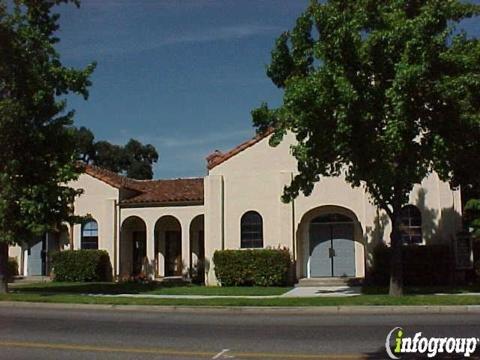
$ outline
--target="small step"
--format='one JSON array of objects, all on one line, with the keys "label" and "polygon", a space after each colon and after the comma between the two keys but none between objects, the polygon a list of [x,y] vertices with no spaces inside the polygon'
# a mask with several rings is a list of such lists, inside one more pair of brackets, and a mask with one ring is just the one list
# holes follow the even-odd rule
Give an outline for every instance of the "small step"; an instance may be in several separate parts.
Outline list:
[{"label": "small step", "polygon": [[19,275],[14,277],[12,282],[18,284],[24,284],[41,283],[50,282],[51,278],[48,276],[25,276]]},{"label": "small step", "polygon": [[341,286],[359,286],[362,284],[363,278],[347,277],[321,277],[317,278],[303,278],[299,280],[295,287],[320,287]]}]

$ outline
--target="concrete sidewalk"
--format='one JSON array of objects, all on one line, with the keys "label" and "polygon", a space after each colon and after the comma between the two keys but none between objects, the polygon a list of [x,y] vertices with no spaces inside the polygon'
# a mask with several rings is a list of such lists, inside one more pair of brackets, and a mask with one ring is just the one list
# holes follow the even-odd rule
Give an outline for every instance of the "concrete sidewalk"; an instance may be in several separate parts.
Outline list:
[{"label": "concrete sidewalk", "polygon": [[282,295],[281,297],[348,297],[361,295],[361,287],[341,286],[324,286],[320,287],[297,287]]},{"label": "concrete sidewalk", "polygon": [[317,315],[353,314],[360,315],[364,314],[379,315],[406,314],[480,314],[480,305],[441,306],[435,305],[431,306],[429,305],[421,306],[415,305],[393,306],[379,306],[381,305],[369,306],[362,305],[354,306],[306,306],[302,307],[296,306],[277,306],[273,307],[265,306],[199,306],[157,305],[127,305],[52,303],[30,302],[0,301],[0,308],[25,308],[30,309],[41,308],[45,309],[88,310],[135,312],[141,311],[148,312],[162,312],[169,313],[171,312],[203,314],[228,313],[233,313],[260,314],[267,313],[289,315]]},{"label": "concrete sidewalk", "polygon": [[[337,286],[335,287],[298,287],[280,295],[255,295],[257,296],[247,295],[230,296],[224,295],[172,295],[150,294],[82,294],[82,295],[106,297],[146,298],[159,299],[263,299],[286,298],[300,298],[323,297],[350,297],[362,295],[361,291],[361,287]],[[456,294],[440,293],[430,295],[443,296],[453,295],[458,296],[480,296],[480,293],[460,293]]]},{"label": "concrete sidewalk", "polygon": [[318,297],[348,297],[361,295],[361,287],[337,286],[330,286],[328,287],[298,287],[280,295],[255,295],[257,296],[247,295],[230,296],[224,295],[172,295],[150,294],[82,294],[90,296],[111,297],[144,298],[161,299],[230,299],[234,298],[241,299],[261,299],[284,298]]}]

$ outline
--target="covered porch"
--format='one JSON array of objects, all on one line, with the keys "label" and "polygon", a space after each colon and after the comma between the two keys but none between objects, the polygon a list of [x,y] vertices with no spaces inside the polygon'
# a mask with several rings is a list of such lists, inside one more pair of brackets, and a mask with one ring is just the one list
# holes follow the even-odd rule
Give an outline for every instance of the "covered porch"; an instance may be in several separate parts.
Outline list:
[{"label": "covered porch", "polygon": [[204,218],[202,206],[173,206],[171,207],[132,208],[121,209],[119,236],[117,243],[118,255],[116,261],[116,275],[122,280],[141,278],[149,279],[160,278],[184,278],[199,282],[204,282]]}]

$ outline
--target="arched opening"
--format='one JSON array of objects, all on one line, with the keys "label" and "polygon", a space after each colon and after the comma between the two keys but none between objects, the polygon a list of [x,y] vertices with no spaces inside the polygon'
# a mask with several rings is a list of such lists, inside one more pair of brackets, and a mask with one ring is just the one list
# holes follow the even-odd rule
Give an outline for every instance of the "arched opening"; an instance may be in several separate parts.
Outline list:
[{"label": "arched opening", "polygon": [[351,210],[338,206],[322,206],[309,211],[303,217],[297,233],[297,274],[301,277],[364,277],[364,261],[363,232],[356,216]]},{"label": "arched opening", "polygon": [[162,277],[179,276],[183,275],[184,266],[188,265],[182,263],[182,238],[181,225],[178,219],[173,216],[167,215],[158,219],[155,225],[155,249],[157,269],[156,274]]},{"label": "arched opening", "polygon": [[139,276],[143,274],[146,275],[146,223],[139,217],[135,216],[131,216],[124,220],[121,227],[120,250],[120,274],[122,277]]},{"label": "arched opening", "polygon": [[204,232],[204,215],[198,215],[191,221],[190,226],[190,247],[191,251],[190,256],[190,261],[191,267],[190,272],[190,276],[193,282],[203,284],[205,281],[205,255]]},{"label": "arched opening", "polygon": [[91,218],[87,220],[82,224],[81,235],[81,249],[98,249],[98,224],[96,220]]}]

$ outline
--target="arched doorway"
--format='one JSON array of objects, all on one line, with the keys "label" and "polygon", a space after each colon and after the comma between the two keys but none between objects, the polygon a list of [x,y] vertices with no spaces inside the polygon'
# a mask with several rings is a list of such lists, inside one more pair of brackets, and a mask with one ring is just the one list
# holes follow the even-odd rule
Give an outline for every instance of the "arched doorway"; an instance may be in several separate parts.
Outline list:
[{"label": "arched doorway", "polygon": [[311,220],[309,228],[309,271],[310,277],[355,277],[355,257],[354,234],[354,223],[352,219],[347,216],[336,213],[329,213],[317,217]]},{"label": "arched doorway", "polygon": [[157,257],[156,262],[158,265],[157,271],[159,276],[165,277],[178,276],[182,276],[184,268],[188,264],[183,264],[182,259],[182,232],[181,225],[178,219],[170,215],[166,215],[157,220],[155,227],[156,248],[155,253]]},{"label": "arched doorway", "polygon": [[303,214],[296,232],[297,245],[296,252],[296,269],[297,279],[323,277],[365,277],[365,259],[364,238],[362,226],[354,212],[346,207],[334,205],[324,205],[311,209]]},{"label": "arched doorway", "polygon": [[191,221],[190,226],[190,247],[191,251],[190,256],[190,261],[191,267],[190,272],[190,276],[193,282],[203,284],[205,281],[205,254],[204,231],[204,215],[198,215]]},{"label": "arched doorway", "polygon": [[138,276],[145,270],[144,265],[146,258],[146,224],[142,219],[136,216],[131,216],[123,221],[121,228],[120,251],[120,275],[123,277]]}]

